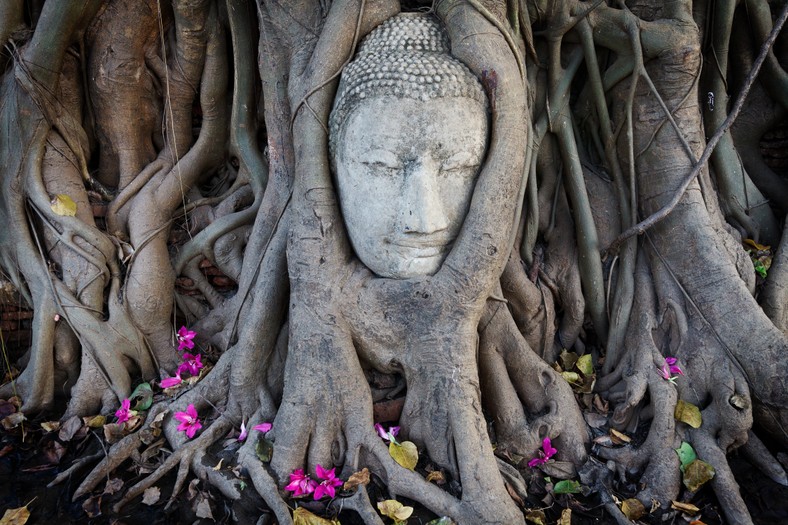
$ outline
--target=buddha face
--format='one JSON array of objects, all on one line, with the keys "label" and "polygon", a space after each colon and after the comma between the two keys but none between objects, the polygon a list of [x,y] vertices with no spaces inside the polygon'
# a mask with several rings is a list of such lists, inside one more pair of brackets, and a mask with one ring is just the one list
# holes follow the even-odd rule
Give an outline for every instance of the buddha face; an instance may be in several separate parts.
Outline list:
[{"label": "buddha face", "polygon": [[469,98],[442,98],[418,100],[385,96],[365,99],[347,117],[341,129],[336,154],[336,174],[340,203],[349,237],[359,259],[378,276],[406,279],[436,273],[447,256],[467,214],[477,175],[485,154],[487,135],[487,114],[482,104]]}]

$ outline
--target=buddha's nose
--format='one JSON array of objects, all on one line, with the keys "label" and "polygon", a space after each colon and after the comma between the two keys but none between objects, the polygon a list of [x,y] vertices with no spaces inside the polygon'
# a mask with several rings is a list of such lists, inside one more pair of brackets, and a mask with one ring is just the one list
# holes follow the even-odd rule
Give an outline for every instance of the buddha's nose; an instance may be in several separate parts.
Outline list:
[{"label": "buddha's nose", "polygon": [[401,213],[402,226],[405,233],[415,233],[428,234],[440,231],[448,228],[448,220],[441,200],[439,179],[440,173],[438,166],[430,160],[424,160],[413,165],[411,170],[406,175],[403,190],[404,201]]}]

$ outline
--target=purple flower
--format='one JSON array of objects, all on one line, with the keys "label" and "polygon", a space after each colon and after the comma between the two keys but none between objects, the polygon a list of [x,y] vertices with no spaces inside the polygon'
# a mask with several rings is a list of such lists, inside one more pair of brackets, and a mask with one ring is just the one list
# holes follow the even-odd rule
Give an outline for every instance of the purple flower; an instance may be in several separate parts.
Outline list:
[{"label": "purple flower", "polygon": [[284,490],[293,492],[293,497],[297,497],[313,493],[317,487],[317,483],[304,473],[303,469],[298,469],[290,474],[290,483],[286,486]]},{"label": "purple flower", "polygon": [[528,462],[528,466],[532,468],[544,464],[553,456],[557,453],[557,449],[553,448],[549,437],[545,437],[543,440],[542,450],[539,453],[540,457],[534,458]]},{"label": "purple flower", "polygon": [[240,429],[240,433],[237,439],[239,441],[243,441],[247,438],[248,434],[248,433],[247,429],[245,425],[245,421],[242,420],[242,423]]},{"label": "purple flower", "polygon": [[672,357],[665,357],[665,362],[662,366],[658,368],[658,372],[662,378],[670,382],[675,384],[676,377],[672,374],[684,375],[684,374],[680,367],[676,363],[678,358]]},{"label": "purple flower", "polygon": [[176,430],[185,432],[190,439],[194,437],[195,433],[203,426],[199,421],[197,412],[193,404],[189,404],[185,412],[176,412],[173,417],[181,423]]},{"label": "purple flower", "polygon": [[342,486],[344,482],[340,479],[336,478],[335,473],[335,468],[328,470],[324,469],[319,463],[316,467],[317,476],[321,481],[316,487],[314,491],[314,499],[318,500],[327,495],[331,498],[335,497],[336,486]]},{"label": "purple flower", "polygon": [[173,387],[181,383],[182,379],[179,372],[176,376],[163,379],[160,383],[161,388],[165,389]]},{"label": "purple flower", "polygon": [[180,376],[183,372],[188,372],[191,376],[195,376],[199,375],[199,370],[204,367],[201,361],[201,354],[192,355],[186,351],[183,355],[184,362],[180,364],[176,372]]},{"label": "purple flower", "polygon": [[253,429],[262,433],[265,433],[269,432],[272,428],[272,423],[266,422],[262,423],[254,426]]},{"label": "purple flower", "polygon": [[194,342],[193,340],[196,335],[196,332],[188,330],[184,325],[178,331],[176,335],[179,344],[178,349],[180,351],[186,349],[190,349],[194,348]]},{"label": "purple flower", "polygon": [[130,410],[130,399],[124,399],[121,404],[121,408],[116,411],[115,415],[117,419],[117,423],[124,423],[130,419],[131,417],[136,415],[136,411]]},{"label": "purple flower", "polygon": [[401,428],[398,426],[389,427],[388,431],[385,431],[383,426],[377,422],[374,426],[376,431],[380,437],[388,442],[389,441],[397,442],[395,438],[398,434]]}]

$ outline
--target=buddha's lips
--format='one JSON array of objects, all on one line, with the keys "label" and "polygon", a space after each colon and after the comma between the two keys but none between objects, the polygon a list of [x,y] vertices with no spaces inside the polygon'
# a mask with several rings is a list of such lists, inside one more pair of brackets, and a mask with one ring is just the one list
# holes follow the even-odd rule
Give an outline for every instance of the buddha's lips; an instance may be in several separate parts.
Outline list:
[{"label": "buddha's lips", "polygon": [[386,242],[405,252],[410,256],[417,258],[425,258],[441,256],[447,253],[453,243],[453,239],[449,239],[444,236],[429,236],[420,238],[408,238],[386,239]]}]

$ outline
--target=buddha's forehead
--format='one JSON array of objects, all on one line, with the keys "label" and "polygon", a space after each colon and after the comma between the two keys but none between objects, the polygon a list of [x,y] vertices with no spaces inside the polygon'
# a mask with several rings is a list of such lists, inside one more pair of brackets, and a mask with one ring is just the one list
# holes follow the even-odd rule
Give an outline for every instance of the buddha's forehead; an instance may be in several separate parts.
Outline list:
[{"label": "buddha's forehead", "polygon": [[460,97],[448,97],[425,100],[391,97],[373,97],[360,102],[344,123],[342,134],[344,138],[342,150],[346,153],[362,153],[375,148],[402,151],[425,149],[447,152],[451,154],[462,148],[481,155],[486,144],[487,128],[487,116],[485,106],[477,100]]}]

